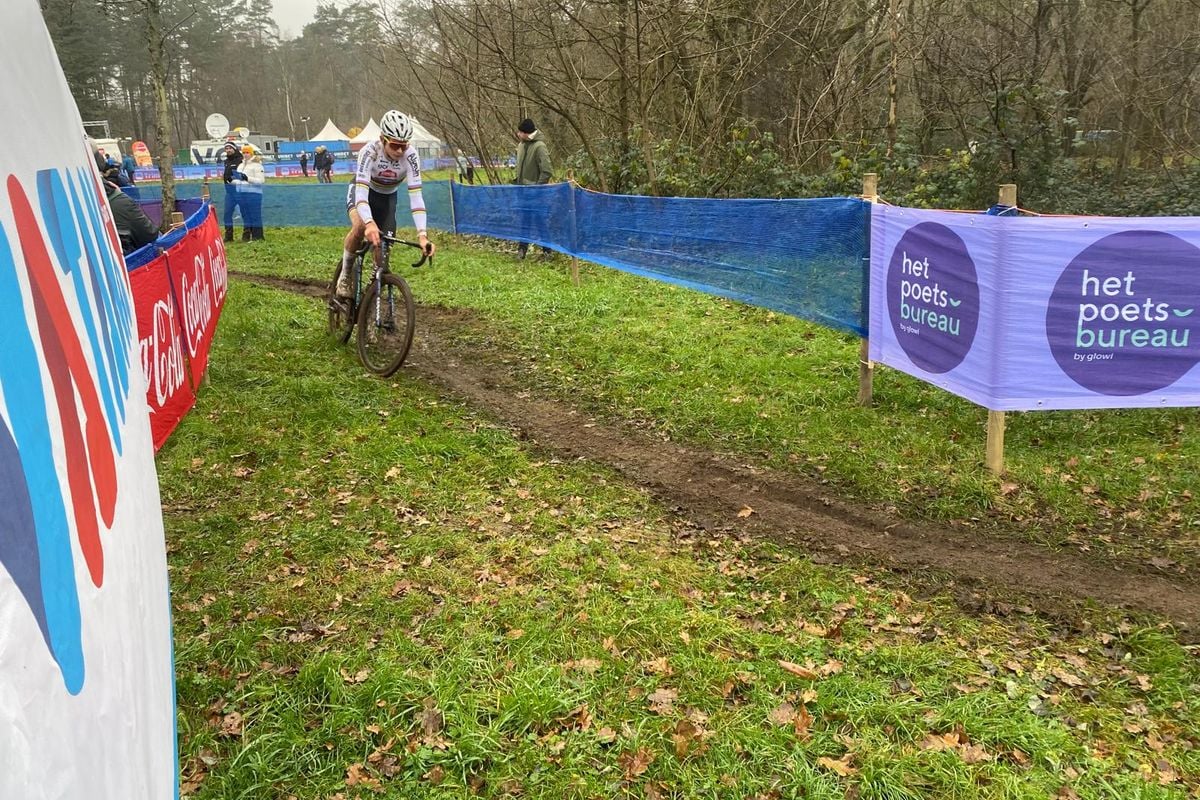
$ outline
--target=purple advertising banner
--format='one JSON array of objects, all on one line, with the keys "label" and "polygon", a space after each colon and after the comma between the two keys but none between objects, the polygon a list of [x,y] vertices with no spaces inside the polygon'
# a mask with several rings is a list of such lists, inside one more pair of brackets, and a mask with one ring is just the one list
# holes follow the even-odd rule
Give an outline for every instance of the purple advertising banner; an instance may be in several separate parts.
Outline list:
[{"label": "purple advertising banner", "polygon": [[1007,217],[902,208],[877,204],[871,210],[870,357],[993,410],[1200,406],[1200,224],[1200,218]]}]

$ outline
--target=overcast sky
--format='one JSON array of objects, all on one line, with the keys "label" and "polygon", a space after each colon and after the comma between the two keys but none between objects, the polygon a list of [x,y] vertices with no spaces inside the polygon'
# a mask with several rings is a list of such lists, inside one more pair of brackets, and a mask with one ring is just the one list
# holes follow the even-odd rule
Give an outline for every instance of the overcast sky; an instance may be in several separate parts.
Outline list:
[{"label": "overcast sky", "polygon": [[[301,33],[304,26],[313,20],[316,8],[320,0],[272,0],[273,18],[279,29],[282,38],[289,39],[298,37]],[[327,4],[330,0],[324,0]]]}]

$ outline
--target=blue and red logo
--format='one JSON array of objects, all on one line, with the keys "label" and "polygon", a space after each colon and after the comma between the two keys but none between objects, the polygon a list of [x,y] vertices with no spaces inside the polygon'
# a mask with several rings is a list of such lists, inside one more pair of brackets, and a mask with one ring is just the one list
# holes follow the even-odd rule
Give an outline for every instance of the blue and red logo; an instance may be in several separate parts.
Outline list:
[{"label": "blue and red logo", "polygon": [[[120,433],[130,381],[128,356],[136,331],[127,275],[120,259],[116,231],[101,209],[100,188],[89,170],[77,169],[69,173],[48,169],[37,174],[37,210],[17,177],[9,175],[5,187],[19,240],[14,245],[0,228],[0,296],[22,303],[0,317],[0,495],[0,566],[10,575],[32,614],[70,694],[81,692],[85,678],[80,609],[72,534],[94,587],[104,583],[104,553],[101,532],[112,527],[118,493],[117,459],[122,449]],[[29,292],[21,287],[23,271]]]}]

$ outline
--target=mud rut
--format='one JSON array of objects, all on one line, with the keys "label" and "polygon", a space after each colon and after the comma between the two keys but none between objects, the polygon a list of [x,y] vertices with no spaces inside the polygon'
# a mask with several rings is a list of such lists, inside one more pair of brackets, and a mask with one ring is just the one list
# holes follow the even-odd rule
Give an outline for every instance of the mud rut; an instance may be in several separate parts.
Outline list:
[{"label": "mud rut", "polygon": [[[758,467],[710,451],[649,438],[628,426],[603,422],[563,402],[536,398],[513,381],[505,369],[450,346],[455,331],[470,324],[464,313],[418,306],[416,339],[404,367],[489,413],[532,444],[565,458],[579,458],[608,466],[649,491],[689,523],[703,529],[773,539],[804,553],[816,561],[874,565],[906,575],[918,589],[950,592],[967,610],[1008,613],[1025,603],[1055,617],[1075,618],[1077,610],[1089,603],[1161,615],[1174,622],[1185,640],[1200,638],[1200,583],[1160,574],[1141,564],[1105,562],[1098,558],[931,523],[908,521],[844,502],[804,478]],[[324,284],[233,273],[236,278],[323,299]],[[748,505],[754,512],[745,518],[737,515]]]}]

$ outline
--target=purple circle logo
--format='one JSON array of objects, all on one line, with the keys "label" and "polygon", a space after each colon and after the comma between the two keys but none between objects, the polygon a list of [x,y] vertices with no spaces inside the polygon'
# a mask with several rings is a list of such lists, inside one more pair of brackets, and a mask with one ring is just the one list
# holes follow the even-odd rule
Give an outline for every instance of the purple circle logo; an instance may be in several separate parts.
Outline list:
[{"label": "purple circle logo", "polygon": [[1108,235],[1086,248],[1069,264],[1056,283],[1046,311],[1046,336],[1057,365],[1077,384],[1096,393],[1115,396],[1137,395],[1158,390],[1174,383],[1200,361],[1200,248],[1166,232],[1137,230]]},{"label": "purple circle logo", "polygon": [[963,240],[951,229],[938,223],[924,222],[912,227],[904,233],[894,250],[887,275],[887,298],[889,315],[897,341],[914,364],[930,373],[945,373],[959,365],[970,350],[978,327],[979,309],[979,290],[976,269]]}]

